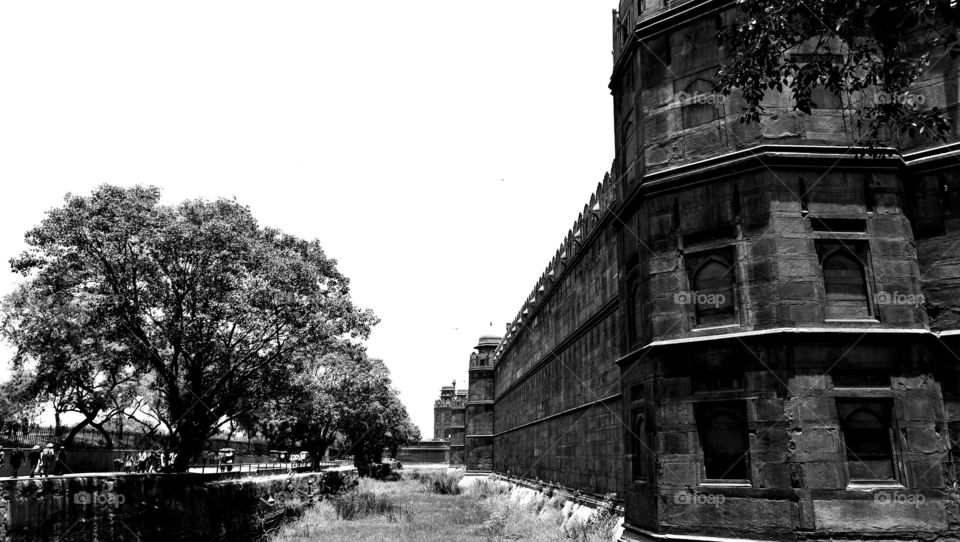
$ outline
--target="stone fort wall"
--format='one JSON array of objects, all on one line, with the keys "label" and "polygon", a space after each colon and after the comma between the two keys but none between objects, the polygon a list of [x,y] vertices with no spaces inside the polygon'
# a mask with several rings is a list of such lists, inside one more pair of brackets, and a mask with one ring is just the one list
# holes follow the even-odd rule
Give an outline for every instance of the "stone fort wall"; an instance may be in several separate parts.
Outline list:
[{"label": "stone fort wall", "polygon": [[622,483],[619,466],[623,450],[620,420],[619,371],[615,363],[619,352],[618,225],[610,210],[616,198],[617,185],[608,178],[601,183],[512,324],[495,354],[494,427],[493,466],[495,472],[558,484],[597,494],[616,492]]},{"label": "stone fort wall", "polygon": [[[711,101],[714,74],[727,53],[713,41],[717,28],[732,21],[731,2],[624,2],[615,18],[615,66],[610,85],[614,103],[616,157],[611,172],[581,214],[494,352],[493,471],[594,493],[616,492],[625,502],[626,540],[656,540],[669,535],[679,540],[844,538],[889,536],[893,539],[950,538],[960,518],[956,495],[960,447],[960,183],[960,122],[946,143],[900,138],[898,152],[874,157],[857,148],[854,112],[843,99],[818,91],[819,106],[808,116],[794,111],[789,97],[771,91],[764,103],[771,115],[755,125],[737,122],[743,100],[735,94]],[[960,109],[960,59],[937,57],[914,91],[956,117]],[[914,497],[909,507],[890,504],[888,491]]]}]

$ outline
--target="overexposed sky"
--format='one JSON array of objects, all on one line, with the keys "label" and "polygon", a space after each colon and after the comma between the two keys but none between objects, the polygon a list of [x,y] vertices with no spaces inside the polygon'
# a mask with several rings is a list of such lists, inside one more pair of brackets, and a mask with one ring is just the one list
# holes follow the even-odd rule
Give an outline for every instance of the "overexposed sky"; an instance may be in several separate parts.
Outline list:
[{"label": "overexposed sky", "polygon": [[[233,197],[250,206],[260,222],[306,238],[318,238],[351,281],[354,301],[382,318],[368,344],[371,355],[385,359],[408,410],[426,438],[433,436],[432,401],[452,379],[465,388],[469,354],[480,334],[501,331],[516,313],[613,159],[612,101],[607,86],[611,70],[611,13],[618,1],[489,0],[475,3],[448,1],[204,1],[124,2],[5,2],[0,5],[0,231],[0,292],[7,294],[18,279],[4,262],[24,249],[23,235],[69,192],[85,194],[101,183],[162,186],[168,203],[196,197]],[[0,361],[9,360],[10,349],[2,346]]]}]

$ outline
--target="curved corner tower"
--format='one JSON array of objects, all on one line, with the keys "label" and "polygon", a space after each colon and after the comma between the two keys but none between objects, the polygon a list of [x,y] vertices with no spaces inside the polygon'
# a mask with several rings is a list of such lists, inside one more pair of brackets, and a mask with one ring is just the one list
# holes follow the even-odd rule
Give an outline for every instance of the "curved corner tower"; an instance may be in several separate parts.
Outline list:
[{"label": "curved corner tower", "polygon": [[449,462],[450,466],[463,466],[465,463],[465,441],[466,411],[467,390],[456,390],[454,395],[451,401],[449,435],[449,447],[450,451]]},{"label": "curved corner tower", "polygon": [[468,392],[466,407],[465,462],[467,473],[488,472],[492,471],[493,461],[493,442],[494,374],[493,353],[501,341],[500,337],[487,335],[480,338],[474,352],[470,355]]},{"label": "curved corner tower", "polygon": [[[955,130],[951,143],[911,140],[887,157],[868,157],[857,151],[856,114],[849,98],[815,88],[816,107],[808,114],[794,110],[790,97],[770,90],[763,102],[769,115],[753,125],[738,122],[743,96],[713,94],[715,75],[730,53],[713,38],[737,16],[733,2],[717,0],[681,1],[623,0],[615,19],[615,65],[610,85],[615,103],[616,159],[612,176],[622,186],[616,212],[624,225],[620,235],[621,374],[625,540],[658,540],[951,539],[948,489],[957,485],[951,442],[957,439],[956,335],[958,278],[956,242],[960,236],[960,151]],[[934,65],[918,82],[915,91],[957,119],[960,61],[935,52]],[[793,61],[804,62],[803,50],[791,54]]]}]

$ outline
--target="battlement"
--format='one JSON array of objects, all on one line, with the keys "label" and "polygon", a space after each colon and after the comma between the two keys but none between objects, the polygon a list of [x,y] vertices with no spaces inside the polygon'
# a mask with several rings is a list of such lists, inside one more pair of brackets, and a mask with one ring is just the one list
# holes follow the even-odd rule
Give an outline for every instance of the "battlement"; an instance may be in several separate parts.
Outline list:
[{"label": "battlement", "polygon": [[461,389],[450,395],[445,395],[434,401],[435,408],[448,408],[461,406],[465,404],[468,390]]},{"label": "battlement", "polygon": [[494,352],[490,351],[475,352],[475,351],[470,354],[469,368],[473,369],[492,368],[495,361]]},{"label": "battlement", "polygon": [[[588,238],[593,234],[606,215],[622,200],[623,179],[613,179],[610,174],[606,173],[587,203],[583,208],[558,249],[516,316],[506,327],[506,334],[492,355],[492,366],[496,365],[501,357],[524,331],[524,322],[536,311],[543,300],[550,296],[567,267],[576,257]],[[471,368],[478,366],[485,359],[479,354],[475,353],[471,357]]]}]

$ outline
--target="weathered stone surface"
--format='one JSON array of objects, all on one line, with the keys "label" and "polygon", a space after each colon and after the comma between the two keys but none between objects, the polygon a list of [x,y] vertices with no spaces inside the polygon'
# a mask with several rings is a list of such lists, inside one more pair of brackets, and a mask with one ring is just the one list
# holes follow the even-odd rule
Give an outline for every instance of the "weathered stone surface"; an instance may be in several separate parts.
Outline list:
[{"label": "weathered stone surface", "polygon": [[[814,506],[817,530],[824,532],[847,533],[882,532],[894,538],[900,533],[907,536],[914,532],[927,532],[938,533],[946,530],[951,520],[951,512],[944,502],[934,499],[924,500],[923,504],[918,503],[914,494],[907,492],[887,491],[883,493],[896,500],[900,496],[906,499],[903,503],[878,501],[873,499],[843,500],[814,500]],[[906,502],[912,497],[912,501]]]},{"label": "weathered stone surface", "polygon": [[261,534],[261,520],[274,516],[288,507],[293,511],[306,505],[310,495],[316,498],[356,483],[356,474],[352,469],[316,473],[229,479],[211,482],[211,476],[192,474],[164,475],[128,475],[9,480],[2,482],[4,540],[12,542],[32,542],[37,540],[133,542],[213,540],[225,537],[241,540]]},{"label": "weathered stone surface", "polygon": [[[726,97],[717,119],[693,100],[708,84],[724,51],[703,49],[712,27],[733,21],[732,12],[685,9],[686,2],[666,2],[639,13],[625,0],[619,15],[640,45],[615,44],[617,68],[612,81],[618,149],[613,169],[572,229],[496,353],[493,465],[498,472],[557,481],[585,492],[618,491],[626,504],[627,532],[761,539],[952,539],[960,522],[955,497],[938,491],[955,483],[960,429],[960,345],[960,173],[957,150],[940,145],[889,160],[858,157],[850,149],[852,121],[829,96],[809,116],[794,112],[789,95],[771,92],[763,99],[769,115],[759,126],[735,121],[744,101],[736,92]],[[957,77],[960,61],[946,60],[923,79],[923,93],[951,112],[960,110]],[[861,488],[867,482],[924,491],[926,508],[884,514]],[[889,467],[879,458],[883,481],[866,480],[853,452],[858,439],[890,434]],[[715,466],[731,459],[707,445],[722,432],[724,450],[745,455],[725,473]],[[672,500],[682,490],[711,503],[694,507]],[[642,126],[643,138],[620,137],[630,122]],[[866,422],[884,426],[870,435],[852,428]],[[712,304],[700,294],[719,293],[732,299]]]}]

